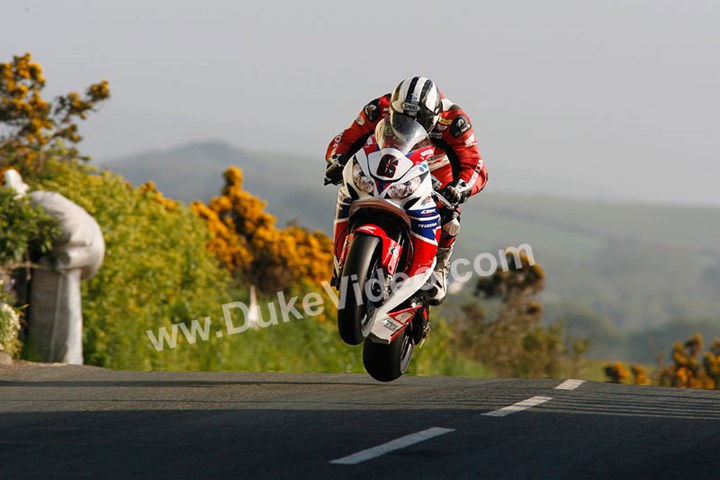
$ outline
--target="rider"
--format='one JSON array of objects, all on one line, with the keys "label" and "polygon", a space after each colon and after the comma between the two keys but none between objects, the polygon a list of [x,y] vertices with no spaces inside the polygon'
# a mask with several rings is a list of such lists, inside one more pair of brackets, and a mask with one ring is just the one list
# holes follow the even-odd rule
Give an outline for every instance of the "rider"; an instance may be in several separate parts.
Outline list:
[{"label": "rider", "polygon": [[415,76],[403,80],[392,92],[369,102],[350,126],[332,140],[327,150],[326,157],[327,164],[326,179],[335,184],[341,183],[343,166],[362,146],[373,133],[378,122],[388,114],[392,120],[397,114],[412,117],[426,129],[435,148],[435,154],[428,162],[431,172],[442,184],[437,191],[454,205],[455,209],[440,208],[442,227],[442,232],[438,247],[437,262],[433,273],[434,285],[425,293],[429,304],[436,305],[442,302],[446,295],[449,262],[455,240],[460,228],[459,205],[483,189],[487,181],[487,172],[480,155],[472,125],[466,113],[456,104],[445,97],[431,80],[425,77]]}]

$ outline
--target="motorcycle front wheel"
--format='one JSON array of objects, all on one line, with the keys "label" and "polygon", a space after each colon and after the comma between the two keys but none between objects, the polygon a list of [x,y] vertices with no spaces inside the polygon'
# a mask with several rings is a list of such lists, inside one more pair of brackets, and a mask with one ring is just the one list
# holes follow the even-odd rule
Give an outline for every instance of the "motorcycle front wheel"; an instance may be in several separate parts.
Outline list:
[{"label": "motorcycle front wheel", "polygon": [[367,282],[376,277],[380,266],[379,248],[380,242],[379,238],[367,235],[357,235],[353,241],[340,278],[340,302],[345,294],[345,300],[338,310],[338,331],[343,341],[348,344],[355,345],[362,343],[369,333],[372,327],[371,320],[376,305],[365,297]]},{"label": "motorcycle front wheel", "polygon": [[413,338],[409,328],[406,328],[404,332],[389,344],[374,343],[369,339],[365,340],[363,351],[363,361],[366,371],[375,379],[382,382],[390,382],[400,377],[406,372],[410,362],[414,348]]}]

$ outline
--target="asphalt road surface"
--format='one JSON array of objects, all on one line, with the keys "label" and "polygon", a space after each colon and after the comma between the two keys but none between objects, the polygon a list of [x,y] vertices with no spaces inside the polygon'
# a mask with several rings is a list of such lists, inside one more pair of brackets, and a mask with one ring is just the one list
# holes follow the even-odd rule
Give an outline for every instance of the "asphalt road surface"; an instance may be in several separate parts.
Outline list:
[{"label": "asphalt road surface", "polygon": [[582,479],[586,478],[635,479],[720,479],[720,392],[639,387],[547,379],[515,380],[408,377],[382,385],[363,375],[341,375],[254,373],[141,373],[56,365],[19,364],[0,368],[0,478],[268,478],[397,479],[452,478],[508,479]]}]

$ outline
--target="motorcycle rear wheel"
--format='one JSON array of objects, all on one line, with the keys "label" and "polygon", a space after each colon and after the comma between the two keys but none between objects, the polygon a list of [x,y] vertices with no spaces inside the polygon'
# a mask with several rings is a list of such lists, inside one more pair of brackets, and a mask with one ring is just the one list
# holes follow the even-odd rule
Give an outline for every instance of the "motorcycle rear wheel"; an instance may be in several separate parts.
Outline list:
[{"label": "motorcycle rear wheel", "polygon": [[363,361],[366,371],[375,379],[382,382],[390,382],[400,377],[406,372],[410,362],[414,348],[413,335],[407,327],[402,334],[389,344],[374,343],[369,339],[365,340],[363,351]]},{"label": "motorcycle rear wheel", "polygon": [[[338,331],[343,341],[348,344],[355,345],[362,343],[369,333],[372,327],[371,320],[375,305],[365,297],[365,284],[374,277],[380,265],[379,250],[380,241],[377,237],[366,235],[357,235],[353,241],[341,275],[339,284],[341,289],[340,295],[341,301],[343,294],[342,289],[345,289],[345,300],[343,308],[338,308]],[[360,294],[359,299],[354,284],[357,283],[357,289]]]}]

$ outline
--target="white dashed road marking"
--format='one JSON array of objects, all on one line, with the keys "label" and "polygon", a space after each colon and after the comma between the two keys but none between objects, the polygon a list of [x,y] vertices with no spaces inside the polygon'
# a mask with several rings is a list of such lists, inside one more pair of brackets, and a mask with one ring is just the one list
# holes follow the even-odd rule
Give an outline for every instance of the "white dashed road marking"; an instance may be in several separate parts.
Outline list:
[{"label": "white dashed road marking", "polygon": [[482,414],[483,416],[502,417],[515,413],[523,411],[552,400],[552,397],[536,396],[503,408]]},{"label": "white dashed road marking", "polygon": [[565,381],[556,387],[555,388],[555,389],[562,390],[574,390],[584,383],[586,382],[584,380],[570,379]]},{"label": "white dashed road marking", "polygon": [[[455,431],[451,429],[435,427],[429,429],[402,437],[380,445],[364,450],[358,452],[345,457],[330,461],[331,464],[354,465],[372,459],[379,457],[387,453],[407,447],[441,435]],[[524,411],[552,400],[552,397],[540,396],[535,396],[530,398],[516,403],[512,405],[481,414],[484,416],[499,417],[504,417],[519,412]],[[560,390],[574,390],[584,383],[584,380],[573,379],[569,379],[554,388]]]},{"label": "white dashed road marking", "polygon": [[330,461],[331,464],[337,464],[352,465],[381,456],[389,452],[395,451],[432,438],[455,431],[452,429],[434,427],[429,429],[402,437],[380,445],[353,454],[342,458]]}]

